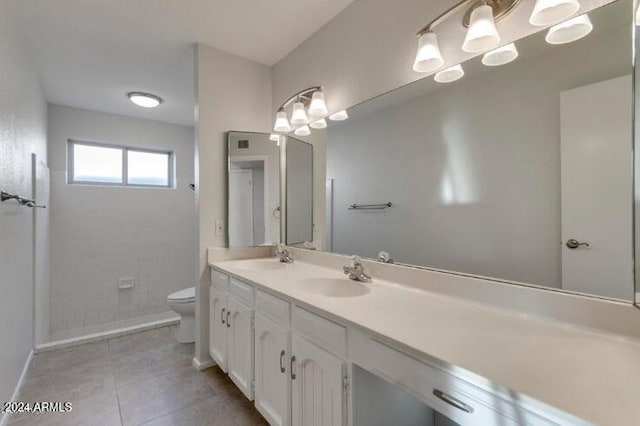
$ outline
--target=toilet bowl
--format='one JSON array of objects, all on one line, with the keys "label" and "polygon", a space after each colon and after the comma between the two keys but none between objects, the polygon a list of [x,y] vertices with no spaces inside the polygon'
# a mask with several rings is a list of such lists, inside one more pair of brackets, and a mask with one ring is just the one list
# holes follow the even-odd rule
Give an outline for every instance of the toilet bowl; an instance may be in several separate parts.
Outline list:
[{"label": "toilet bowl", "polygon": [[178,332],[175,339],[180,343],[191,343],[195,341],[195,287],[191,287],[172,293],[166,298],[170,309],[180,315],[180,323]]}]

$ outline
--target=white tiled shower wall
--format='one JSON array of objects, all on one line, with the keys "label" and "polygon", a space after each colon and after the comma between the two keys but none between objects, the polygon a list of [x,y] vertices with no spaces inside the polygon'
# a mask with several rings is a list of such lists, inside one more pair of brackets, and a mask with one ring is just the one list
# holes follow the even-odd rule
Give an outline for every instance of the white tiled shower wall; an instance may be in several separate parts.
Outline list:
[{"label": "white tiled shower wall", "polygon": [[[168,311],[166,296],[172,292],[195,284],[196,236],[196,219],[194,193],[188,186],[193,180],[194,141],[192,128],[54,105],[49,105],[49,138],[51,173],[51,333],[55,335],[65,331]],[[176,159],[176,188],[172,189],[74,185],[66,184],[66,146],[68,138],[132,146],[174,150]],[[133,277],[135,284],[131,289],[118,290],[118,279]]]}]

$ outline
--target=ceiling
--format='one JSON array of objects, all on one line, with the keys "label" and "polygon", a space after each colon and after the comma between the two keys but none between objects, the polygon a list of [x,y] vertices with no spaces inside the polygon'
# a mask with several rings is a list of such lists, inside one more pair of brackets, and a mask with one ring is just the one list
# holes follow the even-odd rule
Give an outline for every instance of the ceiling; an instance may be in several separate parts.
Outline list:
[{"label": "ceiling", "polygon": [[[271,66],[290,52],[350,4],[353,0],[216,0],[15,0],[11,3],[40,77],[46,100],[52,103],[185,125],[194,125],[194,92],[193,47],[195,43],[202,43]],[[125,96],[129,91],[143,91],[159,95],[166,101],[156,109],[144,109],[131,104]]]}]

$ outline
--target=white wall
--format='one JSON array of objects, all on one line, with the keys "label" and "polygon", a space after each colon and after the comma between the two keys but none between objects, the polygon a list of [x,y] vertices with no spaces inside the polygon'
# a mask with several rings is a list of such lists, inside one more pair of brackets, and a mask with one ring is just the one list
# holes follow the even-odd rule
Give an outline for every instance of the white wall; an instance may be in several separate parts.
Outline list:
[{"label": "white wall", "polygon": [[198,304],[196,312],[197,333],[196,342],[196,359],[201,362],[209,360],[208,350],[209,286],[209,269],[207,265],[207,247],[226,247],[226,231],[219,235],[215,233],[215,220],[222,221],[226,230],[227,192],[227,151],[226,132],[233,130],[261,132],[270,133],[271,125],[271,69],[264,65],[203,45],[198,45],[196,56],[196,89],[198,110],[196,128],[197,150],[196,162],[197,196],[199,219],[199,259],[198,273],[199,285],[197,291]]},{"label": "white wall", "polygon": [[[2,0],[0,4],[0,99],[0,189],[26,196],[32,195],[31,153],[36,153],[39,159],[46,161],[46,107],[37,77],[26,54],[14,25],[10,1]],[[10,401],[13,392],[33,344],[33,283],[32,266],[33,210],[20,206],[14,201],[0,203],[0,288],[2,292],[0,299],[0,396],[0,401]]]},{"label": "white wall", "polygon": [[[627,30],[608,33],[562,48],[549,48],[543,55],[531,57],[443,86],[423,97],[329,127],[327,147],[327,178],[334,178],[333,251],[375,257],[380,250],[388,250],[396,261],[556,287],[561,284],[560,181],[560,91],[630,73],[630,52],[619,47],[631,45]],[[351,203],[374,203],[388,201],[395,205],[386,212],[359,212],[346,210]]]},{"label": "white wall", "polygon": [[[56,105],[49,105],[49,163],[51,171],[51,332],[55,333],[169,310],[166,301],[167,295],[176,290],[195,285],[196,227],[195,194],[187,185],[194,182],[194,129],[189,127]],[[67,185],[66,180],[67,144],[69,139],[107,143],[136,147],[174,151],[176,164],[175,189],[122,187],[98,185]],[[136,280],[134,289],[118,290],[117,279],[131,276]]]}]

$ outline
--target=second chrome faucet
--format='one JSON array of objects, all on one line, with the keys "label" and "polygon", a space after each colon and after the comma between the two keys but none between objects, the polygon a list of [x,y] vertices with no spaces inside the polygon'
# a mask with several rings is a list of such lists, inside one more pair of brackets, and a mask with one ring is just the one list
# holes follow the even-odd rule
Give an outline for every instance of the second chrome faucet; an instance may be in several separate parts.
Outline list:
[{"label": "second chrome faucet", "polygon": [[364,267],[361,260],[359,256],[352,256],[350,259],[349,265],[345,265],[343,268],[344,273],[348,276],[349,279],[356,281],[364,282],[368,283],[372,281],[372,278],[364,272]]}]

